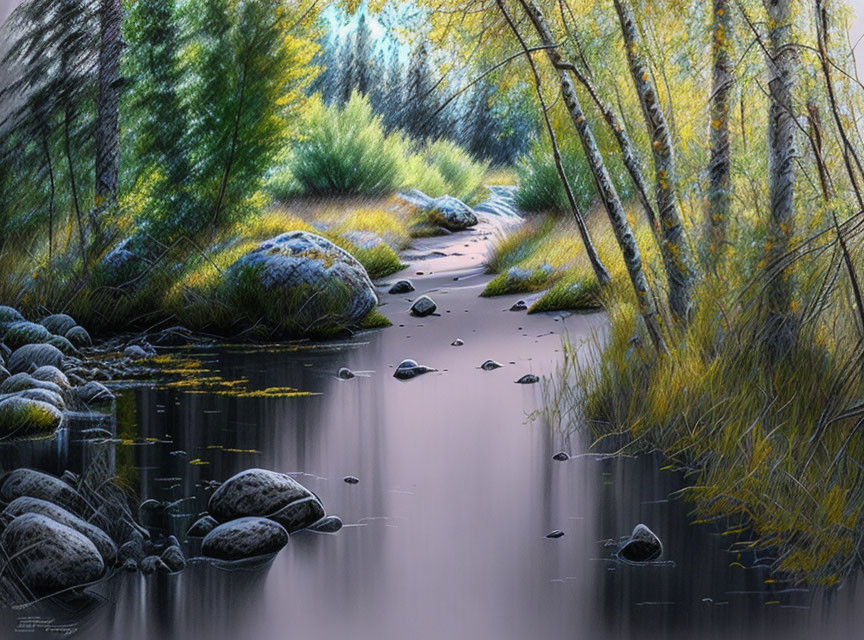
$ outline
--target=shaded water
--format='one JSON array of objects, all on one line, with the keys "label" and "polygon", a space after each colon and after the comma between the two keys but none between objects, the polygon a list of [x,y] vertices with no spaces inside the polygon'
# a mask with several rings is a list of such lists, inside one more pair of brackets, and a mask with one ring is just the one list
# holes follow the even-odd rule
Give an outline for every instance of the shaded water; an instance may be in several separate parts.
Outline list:
[{"label": "shaded water", "polygon": [[[390,639],[703,637],[707,638],[810,637],[816,628],[822,637],[855,636],[855,593],[849,586],[827,602],[824,596],[772,581],[765,567],[750,568],[758,559],[727,552],[732,542],[707,525],[694,526],[686,504],[666,498],[683,485],[680,476],[659,470],[663,461],[652,457],[609,460],[587,455],[562,463],[551,459],[562,447],[578,455],[585,445],[554,433],[541,420],[528,418],[540,405],[541,388],[512,382],[526,373],[550,374],[555,368],[564,327],[573,339],[603,330],[604,316],[532,316],[506,311],[514,299],[478,299],[486,280],[479,268],[486,240],[480,232],[455,240],[430,240],[421,244],[409,271],[420,293],[432,292],[442,315],[424,319],[409,317],[405,298],[382,296],[395,327],[319,348],[263,349],[236,346],[183,352],[226,380],[248,379],[248,388],[291,387],[316,394],[308,397],[258,398],[195,392],[195,387],[141,388],[124,392],[117,402],[117,434],[127,442],[85,453],[75,437],[3,448],[2,466],[36,465],[58,473],[96,458],[110,465],[145,498],[175,503],[156,524],[180,536],[207,503],[206,480],[220,481],[248,467],[292,472],[347,524],[338,534],[298,533],[266,569],[227,572],[201,562],[176,575],[121,574],[95,590],[105,599],[82,612],[35,607],[4,613],[3,638],[53,619],[59,631],[75,629],[85,638],[209,638],[214,640],[298,637]],[[665,542],[665,563],[636,567],[615,562],[602,541],[627,534],[638,521],[647,523]],[[393,366],[407,356],[442,370],[405,383],[392,378]],[[367,374],[346,382],[333,375],[342,365]],[[477,368],[489,357],[507,365],[490,373]],[[450,257],[427,258],[423,251],[442,250]],[[553,528],[565,531],[563,539],[544,538]],[[342,482],[349,473],[361,479],[355,486]],[[466,346],[449,346],[459,336]]]}]

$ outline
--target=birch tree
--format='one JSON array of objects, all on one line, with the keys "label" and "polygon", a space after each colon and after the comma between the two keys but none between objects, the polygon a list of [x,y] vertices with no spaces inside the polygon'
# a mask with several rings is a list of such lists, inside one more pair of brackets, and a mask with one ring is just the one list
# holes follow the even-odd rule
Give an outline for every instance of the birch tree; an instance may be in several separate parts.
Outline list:
[{"label": "birch tree", "polygon": [[641,253],[617,192],[613,184],[590,125],[584,113],[572,80],[566,69],[561,67],[562,55],[556,46],[557,42],[536,0],[520,0],[545,49],[546,54],[558,73],[563,101],[580,138],[601,201],[608,215],[630,277],[642,316],[653,344],[658,351],[665,352],[667,348],[660,330],[655,299],[643,268]]},{"label": "birch tree", "polygon": [[684,323],[688,321],[692,311],[692,293],[694,274],[690,252],[679,210],[676,188],[676,176],[674,150],[669,129],[656,86],[642,52],[643,42],[632,10],[626,0],[614,0],[622,32],[630,70],[640,102],[652,147],[656,178],[656,187],[659,221],[666,247],[663,253],[669,287],[669,306],[674,316]]}]

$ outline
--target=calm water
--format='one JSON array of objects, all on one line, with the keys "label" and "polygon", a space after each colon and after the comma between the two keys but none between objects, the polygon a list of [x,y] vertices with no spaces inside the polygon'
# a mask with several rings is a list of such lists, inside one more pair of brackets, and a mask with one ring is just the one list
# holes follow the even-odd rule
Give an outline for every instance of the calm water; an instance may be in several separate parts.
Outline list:
[{"label": "calm water", "polygon": [[[562,464],[551,459],[556,450],[584,451],[584,444],[553,433],[541,419],[529,419],[541,402],[541,387],[513,384],[522,374],[553,372],[564,326],[573,338],[603,330],[604,316],[532,317],[506,310],[514,299],[477,299],[486,279],[474,265],[485,240],[478,234],[456,257],[416,261],[407,273],[424,272],[415,282],[438,301],[442,316],[419,320],[407,316],[405,299],[383,296],[395,327],[322,348],[265,350],[235,347],[196,349],[183,353],[225,380],[248,379],[248,389],[288,386],[319,395],[287,398],[252,398],[149,387],[126,391],[118,401],[116,430],[127,442],[146,437],[148,444],[117,444],[86,452],[74,436],[0,449],[3,468],[29,464],[59,472],[98,459],[110,465],[145,498],[174,503],[159,524],[179,536],[206,505],[205,480],[222,480],[245,468],[260,467],[293,473],[347,524],[338,534],[298,533],[267,568],[229,572],[198,562],[179,575],[120,574],[94,591],[102,598],[83,612],[41,606],[4,613],[3,638],[53,619],[57,632],[77,630],[81,638],[256,640],[266,638],[450,639],[605,638],[729,638],[794,637],[855,637],[857,603],[851,586],[828,598],[773,581],[765,568],[749,568],[760,559],[728,552],[732,540],[719,536],[711,526],[694,526],[686,503],[666,499],[681,486],[681,477],[659,470],[663,461],[649,457],[609,460],[583,456]],[[627,534],[638,521],[648,524],[665,542],[665,564],[637,567],[614,563],[602,541]],[[392,379],[392,368],[406,356],[443,370],[405,383]],[[366,374],[347,382],[333,376],[341,365]],[[477,368],[488,357],[507,365],[491,373]],[[565,531],[563,539],[544,538],[553,528]],[[356,486],[342,482],[349,473],[361,479]],[[457,336],[466,340],[462,348],[449,346]]]}]

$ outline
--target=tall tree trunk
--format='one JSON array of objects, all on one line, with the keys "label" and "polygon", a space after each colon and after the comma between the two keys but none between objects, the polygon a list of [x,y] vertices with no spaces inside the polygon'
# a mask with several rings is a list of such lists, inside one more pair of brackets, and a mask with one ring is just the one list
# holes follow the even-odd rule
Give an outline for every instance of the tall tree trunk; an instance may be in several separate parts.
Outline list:
[{"label": "tall tree trunk", "polygon": [[[619,197],[615,189],[589,124],[576,94],[572,79],[566,70],[558,68],[563,100],[578,133],[587,160],[596,184],[599,197],[606,210],[624,259],[649,336],[658,352],[666,352],[667,348],[661,332],[654,296],[644,271],[640,251]],[[548,58],[556,68],[562,61],[561,53],[555,48],[556,41],[536,0],[520,0],[544,46]]]},{"label": "tall tree trunk", "polygon": [[615,0],[631,73],[641,105],[652,146],[655,167],[658,210],[663,237],[667,247],[663,255],[669,284],[669,306],[675,317],[686,324],[692,312],[692,291],[694,276],[690,249],[685,236],[678,205],[676,190],[676,175],[673,145],[666,118],[659,100],[659,95],[651,74],[641,52],[642,40],[632,10],[625,0]]},{"label": "tall tree trunk", "polygon": [[120,60],[123,47],[121,37],[122,13],[122,0],[100,0],[101,36],[99,54],[99,89],[97,107],[96,135],[95,196],[97,206],[107,202],[111,202],[116,198],[118,181],[119,137],[120,133],[119,114],[120,86]]},{"label": "tall tree trunk", "polygon": [[543,95],[541,78],[528,47],[513,21],[502,0],[497,0],[498,6],[520,44],[532,71],[537,95],[540,102],[545,124],[551,141],[555,166],[571,207],[571,211],[576,221],[583,244],[595,275],[600,285],[605,285],[611,283],[611,277],[602,262],[594,246],[573,192],[563,164],[554,128],[548,114],[548,109]]},{"label": "tall tree trunk", "polygon": [[[769,247],[767,254],[768,264],[777,264],[789,250],[795,227],[795,134],[796,124],[794,114],[793,95],[796,55],[792,39],[792,0],[762,0],[770,23],[768,61],[770,102],[769,115],[769,160],[771,211]],[[797,333],[797,322],[792,313],[792,287],[786,270],[774,274],[767,290],[767,302],[769,317],[765,341],[772,355],[782,355],[792,347]]]},{"label": "tall tree trunk", "polygon": [[42,132],[42,146],[48,171],[50,192],[49,199],[49,260],[53,258],[54,230],[55,196],[56,192],[56,188],[53,165],[49,147],[48,132]]},{"label": "tall tree trunk", "polygon": [[710,105],[710,135],[711,153],[708,170],[709,180],[704,243],[705,262],[711,269],[721,263],[721,255],[725,250],[727,230],[731,207],[730,101],[733,84],[732,39],[732,13],[730,0],[713,0],[713,20],[712,39],[713,61],[713,84]]},{"label": "tall tree trunk", "polygon": [[87,273],[88,269],[86,251],[86,244],[80,202],[72,155],[71,142],[71,129],[74,117],[72,111],[73,107],[67,104],[65,109],[64,126],[64,147],[69,177],[72,199],[77,222],[79,237],[79,244],[82,262],[82,270]]}]

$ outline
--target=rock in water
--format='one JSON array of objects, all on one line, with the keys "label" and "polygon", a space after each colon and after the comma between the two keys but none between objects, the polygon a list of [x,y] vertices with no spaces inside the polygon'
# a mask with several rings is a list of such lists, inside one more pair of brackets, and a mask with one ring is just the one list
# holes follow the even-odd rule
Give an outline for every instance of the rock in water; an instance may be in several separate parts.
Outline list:
[{"label": "rock in water", "polygon": [[345,367],[341,367],[337,373],[337,377],[344,380],[348,380],[356,377],[353,371]]},{"label": "rock in water", "polygon": [[464,341],[461,339],[458,338],[452,342],[451,345],[452,346],[464,346]]},{"label": "rock in water", "polygon": [[0,402],[0,435],[25,435],[29,433],[39,433],[53,431],[62,424],[63,416],[61,410],[49,403],[39,400],[17,396],[13,396]]},{"label": "rock in water", "polygon": [[428,296],[424,295],[416,299],[412,304],[410,308],[411,314],[418,317],[425,317],[434,313],[437,309],[436,303]]},{"label": "rock in water", "polygon": [[354,485],[360,483],[359,478],[350,475],[344,477],[343,480],[345,483]]},{"label": "rock in water", "polygon": [[378,304],[377,294],[365,268],[349,253],[319,235],[303,231],[292,231],[261,243],[253,250],[241,257],[227,272],[235,301],[244,313],[266,318],[275,325],[303,332],[343,327],[355,324],[369,314]]},{"label": "rock in water", "polygon": [[50,333],[58,335],[65,335],[69,330],[77,325],[76,321],[70,316],[66,314],[55,314],[47,316],[40,321],[40,324],[46,328]]},{"label": "rock in water", "polygon": [[328,516],[311,526],[310,530],[318,532],[331,533],[339,532],[343,526],[342,520],[337,516]]},{"label": "rock in water", "polygon": [[167,567],[173,572],[182,571],[186,566],[186,561],[182,552],[179,546],[173,543],[164,550],[160,557]]},{"label": "rock in water", "polygon": [[18,392],[13,396],[19,398],[47,403],[62,412],[66,409],[65,401],[61,395],[52,391],[44,389],[34,388]]},{"label": "rock in water", "polygon": [[529,308],[525,300],[519,300],[511,306],[510,311],[518,312],[519,311],[525,311]]},{"label": "rock in water", "polygon": [[473,210],[459,199],[449,196],[443,196],[434,200],[429,210],[430,217],[433,222],[450,231],[461,231],[477,225],[478,221],[476,216]]},{"label": "rock in water", "polygon": [[102,557],[92,542],[82,534],[45,516],[33,513],[27,513],[14,519],[0,537],[0,542],[8,557],[12,558],[12,567],[25,586],[35,595],[41,597],[93,582],[102,576],[104,569]]},{"label": "rock in water", "polygon": [[202,543],[202,552],[204,556],[228,561],[232,561],[278,553],[288,542],[288,532],[279,524],[269,519],[254,517],[243,517],[218,526],[206,535]]},{"label": "rock in water", "polygon": [[58,505],[79,517],[87,511],[86,502],[79,492],[58,478],[42,472],[31,469],[21,468],[13,471],[4,478],[0,487],[0,499],[6,502],[10,502],[22,496],[36,498]]},{"label": "rock in water", "polygon": [[526,374],[516,381],[517,384],[534,384],[539,382],[539,377],[533,374]]},{"label": "rock in water", "polygon": [[487,360],[479,367],[485,371],[491,371],[502,367],[503,365],[493,360]]},{"label": "rock in water", "polygon": [[147,352],[139,345],[128,345],[123,351],[123,355],[134,360],[144,359],[148,356]]},{"label": "rock in water", "polygon": [[570,457],[568,453],[562,451],[553,455],[553,460],[557,461],[561,461],[561,462],[569,460]]},{"label": "rock in water", "polygon": [[406,294],[415,291],[414,285],[408,280],[401,280],[392,285],[388,292],[395,295]]},{"label": "rock in water", "polygon": [[415,361],[407,358],[398,365],[394,373],[394,377],[400,380],[409,380],[421,375],[431,372],[437,371],[437,370],[424,365],[420,365]]},{"label": "rock in water", "polygon": [[11,373],[25,372],[30,371],[33,366],[38,367],[49,365],[61,369],[64,357],[63,353],[59,349],[52,345],[46,344],[28,344],[19,348],[13,352],[8,361],[8,368]]},{"label": "rock in water", "polygon": [[20,517],[28,513],[38,514],[70,528],[85,536],[98,550],[106,566],[112,566],[117,558],[117,547],[110,537],[99,528],[81,519],[62,507],[37,498],[19,497],[14,500],[3,510],[2,515],[10,520]]},{"label": "rock in water", "polygon": [[186,536],[194,538],[203,538],[219,524],[212,516],[207,515],[200,518],[187,529]]},{"label": "rock in water", "polygon": [[324,509],[319,500],[307,489],[291,477],[280,473],[259,469],[250,469],[237,474],[227,480],[211,495],[208,506],[208,512],[219,522],[225,522],[246,516],[265,517],[279,523],[290,533],[309,526],[324,516]]},{"label": "rock in water", "polygon": [[559,530],[553,530],[553,531],[549,533],[544,537],[551,539],[557,539],[562,537],[565,535],[563,531]]},{"label": "rock in water", "polygon": [[171,570],[169,566],[158,556],[154,555],[150,555],[140,561],[140,569],[143,574],[148,575],[158,572],[169,573]]},{"label": "rock in water", "polygon": [[631,562],[645,562],[655,560],[661,556],[662,552],[662,544],[658,537],[644,524],[638,524],[634,529],[630,537],[621,548],[619,552],[619,556]]}]

